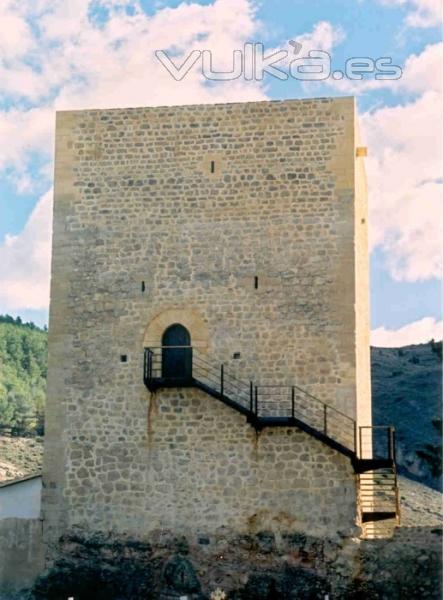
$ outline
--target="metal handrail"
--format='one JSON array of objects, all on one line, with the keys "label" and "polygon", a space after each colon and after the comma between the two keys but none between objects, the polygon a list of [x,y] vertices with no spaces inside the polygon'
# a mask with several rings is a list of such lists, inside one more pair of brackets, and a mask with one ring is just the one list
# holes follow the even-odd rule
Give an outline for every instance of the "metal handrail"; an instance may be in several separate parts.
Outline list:
[{"label": "metal handrail", "polygon": [[290,385],[260,385],[256,387],[260,388],[278,388],[293,389],[297,390],[315,401],[320,403],[326,406],[330,409],[335,413],[339,414],[347,419],[353,423],[355,421],[353,418],[332,406],[332,405],[326,403],[321,400],[305,390],[294,384]]},{"label": "metal handrail", "polygon": [[[247,408],[256,420],[268,416],[273,418],[283,416],[306,424],[339,443],[351,449],[360,457],[364,455],[363,445],[371,443],[371,456],[374,431],[385,428],[388,433],[388,458],[395,460],[395,432],[391,426],[358,426],[353,418],[331,405],[324,402],[297,385],[257,385],[252,381],[247,382],[232,374],[224,363],[215,366],[206,356],[202,356],[198,349],[192,346],[167,345],[145,348],[144,375],[145,383],[157,379],[162,379],[163,350],[168,349],[190,350],[192,361],[192,373],[189,378],[191,382],[196,381],[206,385],[231,402],[237,403],[242,409]],[[364,441],[364,430],[372,430],[371,440]],[[307,398],[311,401],[304,405],[302,400]],[[275,411],[270,414],[271,406]],[[169,377],[172,383],[175,378]]]},{"label": "metal handrail", "polygon": [[[359,444],[358,448],[360,457],[364,458],[364,453],[369,449],[371,454],[371,458],[386,458],[393,461],[395,464],[396,458],[396,434],[394,426],[376,425],[366,425],[364,426],[359,426]],[[382,452],[378,455],[379,447],[381,443],[386,447],[387,452]],[[387,436],[382,438],[376,437],[378,432],[382,432],[384,431]],[[368,440],[363,437],[365,433],[371,434]]]},{"label": "metal handrail", "polygon": [[[305,390],[296,385],[289,386],[255,385],[253,381],[246,382],[229,372],[222,362],[218,368],[206,358],[199,353],[191,346],[170,345],[145,348],[145,379],[160,377],[163,357],[162,353],[164,349],[192,349],[192,361],[193,367],[192,376],[194,380],[200,380],[216,390],[223,396],[230,395],[235,396],[236,401],[243,406],[249,405],[249,409],[257,419],[263,411],[270,413],[269,408],[274,407],[274,417],[276,411],[294,419],[309,421],[327,435],[336,430],[341,421],[345,418],[351,425],[355,422],[352,418],[320,400]],[[316,407],[300,405],[300,394],[315,401],[323,416],[323,427],[320,427],[319,414],[310,414]],[[347,446],[352,446],[351,440],[353,432],[341,431],[339,438],[346,438]],[[288,396],[282,399],[282,392]],[[279,395],[280,407],[276,399]],[[284,404],[290,398],[290,404]]]},{"label": "metal handrail", "polygon": [[[292,419],[296,418],[320,431],[325,435],[347,447],[356,449],[356,421],[341,411],[317,398],[296,385],[289,386],[281,385],[257,385],[255,406],[271,405],[278,403],[286,405],[286,409]],[[302,403],[307,397],[310,401],[308,405]]]}]

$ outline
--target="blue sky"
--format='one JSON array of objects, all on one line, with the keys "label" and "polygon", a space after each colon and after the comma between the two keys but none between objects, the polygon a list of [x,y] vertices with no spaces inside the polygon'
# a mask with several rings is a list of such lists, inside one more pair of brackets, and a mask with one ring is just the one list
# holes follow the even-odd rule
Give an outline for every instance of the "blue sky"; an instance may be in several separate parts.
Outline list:
[{"label": "blue sky", "polygon": [[[399,345],[443,336],[441,308],[442,144],[440,108],[443,104],[441,62],[443,54],[441,36],[442,18],[440,0],[329,0],[256,2],[252,0],[218,0],[195,2],[132,0],[3,0],[0,6],[0,313],[19,314],[40,324],[47,323],[52,191],[52,154],[55,110],[59,109],[235,101],[338,95],[357,95],[363,139],[369,150],[367,165],[369,189],[371,253],[371,319],[374,344]],[[311,50],[323,50],[331,54],[333,69],[341,69],[350,57],[389,57],[404,70],[401,78],[394,81],[376,81],[371,73],[361,81],[281,81],[266,75],[262,81],[206,81],[197,64],[180,83],[175,81],[155,57],[155,50],[168,50],[183,61],[191,50],[211,50],[216,69],[228,68],[234,49],[242,49],[246,42],[263,42],[266,51],[291,48],[289,40],[301,42],[303,57]]]}]

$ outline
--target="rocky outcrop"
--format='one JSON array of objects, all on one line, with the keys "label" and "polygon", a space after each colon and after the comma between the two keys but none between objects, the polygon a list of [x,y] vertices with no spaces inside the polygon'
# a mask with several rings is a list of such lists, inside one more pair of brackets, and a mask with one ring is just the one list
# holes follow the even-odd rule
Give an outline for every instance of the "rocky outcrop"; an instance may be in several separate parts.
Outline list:
[{"label": "rocky outcrop", "polygon": [[136,540],[120,539],[110,535],[106,536],[99,534],[87,537],[74,533],[60,540],[60,557],[51,569],[40,577],[35,584],[32,597],[36,600],[64,600],[68,597],[73,597],[77,600],[102,600],[123,599],[144,600],[151,597],[151,592],[153,588],[155,563],[152,559],[152,549],[149,543]]},{"label": "rocky outcrop", "polygon": [[224,597],[230,600],[312,600],[323,600],[327,594],[330,599],[351,600],[398,600],[406,598],[420,598],[424,600],[440,600],[441,550],[441,528],[403,528],[390,540],[363,541],[338,535],[332,539],[320,539],[301,534],[275,535],[269,530],[254,535],[230,536],[227,531],[194,539],[177,538],[169,531],[159,531],[144,541],[127,539],[101,534],[85,537],[78,530],[60,540],[60,556],[51,569],[39,578],[30,597],[34,600],[66,600],[69,596],[79,600],[208,600],[212,597]]},{"label": "rocky outcrop", "polygon": [[181,599],[184,595],[191,600],[199,600],[201,597],[200,592],[201,586],[191,562],[182,555],[178,554],[168,560],[164,568],[162,580],[162,589],[160,595],[160,600],[168,600]]},{"label": "rocky outcrop", "polygon": [[[80,600],[176,600],[186,596],[187,600],[208,600],[212,596],[219,600],[267,600],[324,599],[327,594],[331,600],[399,600],[407,599],[441,600],[441,546],[442,538],[441,493],[400,477],[400,487],[402,503],[402,526],[397,529],[393,538],[387,540],[361,541],[346,530],[328,539],[310,536],[302,532],[276,533],[269,528],[236,536],[222,527],[214,534],[201,533],[186,538],[161,529],[146,537],[133,538],[102,533],[92,534],[77,528],[60,539],[56,548],[48,548],[54,559],[51,568],[40,576],[32,590],[13,595],[18,586],[11,584],[7,577],[13,575],[14,583],[32,582],[40,570],[43,559],[41,540],[33,534],[20,538],[20,544],[15,544],[14,537],[4,531],[4,567],[0,583],[0,600],[65,600],[70,597]],[[40,564],[35,563],[32,578],[22,576],[27,560],[42,554]],[[23,554],[12,564],[17,549]]]}]

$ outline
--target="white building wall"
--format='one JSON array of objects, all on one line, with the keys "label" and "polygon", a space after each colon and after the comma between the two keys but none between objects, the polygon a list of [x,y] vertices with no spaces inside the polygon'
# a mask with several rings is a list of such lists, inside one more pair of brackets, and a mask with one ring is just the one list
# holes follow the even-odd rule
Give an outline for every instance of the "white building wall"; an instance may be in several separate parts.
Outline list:
[{"label": "white building wall", "polygon": [[0,487],[0,519],[13,518],[31,519],[40,517],[40,506],[42,482],[41,476],[5,485]]}]

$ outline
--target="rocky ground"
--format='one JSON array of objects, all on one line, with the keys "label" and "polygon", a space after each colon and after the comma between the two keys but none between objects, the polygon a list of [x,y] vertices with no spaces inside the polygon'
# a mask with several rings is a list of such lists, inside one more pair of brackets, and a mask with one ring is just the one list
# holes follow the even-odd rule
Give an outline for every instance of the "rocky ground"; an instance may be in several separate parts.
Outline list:
[{"label": "rocky ground", "polygon": [[399,481],[401,500],[401,527],[432,527],[443,526],[443,494],[424,485],[400,476]]},{"label": "rocky ground", "polygon": [[38,472],[41,470],[43,449],[43,438],[39,437],[29,438],[20,437],[0,436],[0,483],[2,482]]},{"label": "rocky ground", "polygon": [[[31,595],[19,597],[28,600],[64,600],[68,596],[81,600],[209,600],[216,598],[231,600],[323,600],[328,597],[332,600],[441,600],[441,527],[408,527],[404,526],[396,531],[393,538],[364,541],[339,535],[329,539],[320,539],[301,533],[275,534],[268,530],[252,535],[231,535],[224,529],[207,536],[184,538],[166,530],[152,532],[148,539],[130,539],[101,534],[88,535],[79,528],[59,540],[61,557],[51,570],[40,576]],[[215,596],[216,589],[222,592]]]}]

